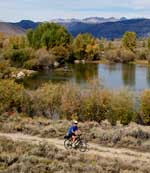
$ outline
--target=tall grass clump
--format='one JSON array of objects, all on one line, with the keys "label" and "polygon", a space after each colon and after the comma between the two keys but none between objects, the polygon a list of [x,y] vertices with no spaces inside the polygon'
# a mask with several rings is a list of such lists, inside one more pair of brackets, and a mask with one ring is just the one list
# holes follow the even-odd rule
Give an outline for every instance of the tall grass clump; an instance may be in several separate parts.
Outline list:
[{"label": "tall grass clump", "polygon": [[60,102],[61,101],[62,89],[60,85],[59,84],[55,84],[49,83],[47,84],[45,84],[41,87],[35,91],[32,91],[29,93],[30,97],[30,114],[35,115],[43,115],[52,118],[56,115],[54,114],[58,114],[59,110]]},{"label": "tall grass clump", "polygon": [[106,57],[110,62],[117,63],[128,63],[135,60],[136,58],[136,57],[135,53],[128,49],[120,48],[122,49],[109,50],[107,51],[105,57],[106,55]]},{"label": "tall grass clump", "polygon": [[113,95],[111,101],[111,107],[110,116],[109,120],[110,119],[112,123],[114,123],[118,120],[119,121],[123,124],[125,125],[131,123],[129,122],[134,121],[135,115],[135,105],[134,94],[130,91],[126,89],[124,89],[122,90],[113,92]]},{"label": "tall grass clump", "polygon": [[108,117],[108,113],[110,109],[111,104],[111,92],[108,91],[100,88],[96,88],[96,89],[93,88],[87,92],[84,96],[83,107],[83,119],[86,120],[95,121],[100,122]]},{"label": "tall grass clump", "polygon": [[145,124],[150,125],[150,90],[147,90],[143,91],[141,98],[141,107],[142,117]]},{"label": "tall grass clump", "polygon": [[[25,89],[22,85],[17,84],[15,81],[9,80],[0,80],[0,100],[1,98],[0,107],[0,113],[9,112],[13,108],[15,108],[17,112],[21,113],[26,114],[32,117],[35,116],[44,116],[50,118],[59,118],[71,120],[73,119],[77,119],[81,121],[95,121],[100,122],[107,119],[111,124],[116,124],[116,121],[120,121],[121,123],[126,125],[135,120],[136,113],[135,112],[135,105],[134,94],[126,89],[114,92],[110,90],[103,88],[96,84],[92,83],[85,88],[70,83],[62,84],[58,84],[48,83],[33,91]],[[149,107],[150,91],[145,91],[141,98],[141,110],[144,121],[148,125],[150,122],[150,105]]]},{"label": "tall grass clump", "polygon": [[79,118],[82,113],[82,105],[83,101],[82,98],[83,100],[81,93],[81,88],[76,85],[70,83],[63,85],[63,91],[61,99],[61,104],[60,108],[61,106],[62,117],[69,119],[75,118]]},{"label": "tall grass clump", "polygon": [[0,80],[0,113],[3,113],[7,111],[7,112],[12,110],[12,108],[16,108],[14,109],[20,110],[24,102],[25,92],[23,91],[25,91],[22,85],[20,85],[16,83],[12,80]]}]

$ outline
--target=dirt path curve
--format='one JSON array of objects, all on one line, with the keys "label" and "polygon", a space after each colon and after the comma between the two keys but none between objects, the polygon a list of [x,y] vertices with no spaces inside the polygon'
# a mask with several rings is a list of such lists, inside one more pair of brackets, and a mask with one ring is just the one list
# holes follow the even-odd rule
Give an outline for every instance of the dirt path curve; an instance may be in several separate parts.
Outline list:
[{"label": "dirt path curve", "polygon": [[[88,152],[85,154],[92,154],[99,155],[105,158],[114,159],[121,160],[119,161],[126,162],[130,162],[143,164],[148,165],[150,164],[150,153],[141,152],[135,151],[128,149],[120,148],[116,148],[104,147],[97,144],[90,143],[90,148]],[[0,137],[7,137],[5,138],[11,139],[15,141],[21,141],[28,142],[32,144],[39,144],[39,142],[47,142],[53,144],[59,148],[60,149],[64,149],[63,142],[64,141],[56,138],[41,138],[36,136],[32,136],[19,133],[0,133]]]}]

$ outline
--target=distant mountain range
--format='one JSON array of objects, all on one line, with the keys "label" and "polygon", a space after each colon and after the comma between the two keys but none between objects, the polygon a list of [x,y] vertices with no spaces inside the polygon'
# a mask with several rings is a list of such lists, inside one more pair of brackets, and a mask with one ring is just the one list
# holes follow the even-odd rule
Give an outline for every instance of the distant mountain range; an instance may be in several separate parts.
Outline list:
[{"label": "distant mountain range", "polygon": [[[123,18],[119,19],[113,18],[114,17],[110,18],[90,17],[92,18],[81,19],[83,20],[77,19],[57,19],[49,21],[51,22],[55,22],[60,24],[66,27],[70,33],[74,36],[78,35],[80,33],[90,33],[96,37],[101,38],[103,37],[109,39],[121,38],[126,31],[133,31],[137,33],[139,37],[150,37],[150,19],[143,19],[145,18],[137,19],[129,19]],[[17,23],[8,23],[0,22],[0,32],[4,32],[12,34],[21,34],[25,33],[26,30],[31,28],[34,29],[42,22],[35,22],[28,20],[23,20]]]},{"label": "distant mountain range", "polygon": [[78,19],[73,19],[75,18],[71,19],[56,19],[50,20],[50,22],[59,23],[71,23],[78,22],[92,24],[96,24],[110,22],[115,22],[117,21],[128,20],[124,17],[123,17],[119,19],[117,19],[113,17],[108,18],[100,17],[88,17],[90,18]]}]

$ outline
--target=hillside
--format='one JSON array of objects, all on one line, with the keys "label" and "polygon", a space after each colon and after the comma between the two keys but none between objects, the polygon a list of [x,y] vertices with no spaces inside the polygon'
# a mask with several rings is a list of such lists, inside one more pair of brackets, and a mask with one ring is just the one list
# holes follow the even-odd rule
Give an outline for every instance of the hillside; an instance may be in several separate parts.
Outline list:
[{"label": "hillside", "polygon": [[12,24],[20,27],[26,30],[28,29],[32,29],[30,28],[34,29],[41,23],[39,22],[34,22],[30,20],[21,20],[21,21],[16,23],[12,23]]},{"label": "hillside", "polygon": [[[88,20],[88,22],[81,22],[71,19],[73,20],[68,21],[61,19],[62,20],[58,20],[58,23],[66,27],[73,36],[77,36],[80,33],[90,33],[96,37],[101,38],[103,37],[108,39],[112,39],[121,38],[126,31],[132,31],[136,32],[139,37],[149,37],[150,35],[150,19],[129,19],[131,20],[120,19],[119,21],[107,22],[106,23],[106,19],[104,23],[97,23],[95,22],[96,18],[89,18],[83,20]],[[23,34],[25,30],[30,29],[34,29],[41,23],[28,20],[22,20],[22,21],[15,23],[8,23],[0,22],[0,32],[4,32],[10,34]],[[100,20],[99,18],[96,20]],[[91,24],[90,22],[91,20]]]},{"label": "hillside", "polygon": [[126,20],[114,22],[110,22],[98,24],[88,24],[79,22],[69,23],[64,23],[63,25],[67,27],[68,29],[72,34],[74,36],[78,35],[80,33],[90,33],[96,37],[100,38],[103,37],[109,39],[121,38],[126,31],[133,31],[137,33],[139,37],[146,37],[150,36],[150,20],[148,19],[133,19],[129,20]]},{"label": "hillside", "polygon": [[14,35],[19,34],[24,34],[25,32],[26,31],[22,28],[18,26],[12,25],[14,24],[4,22],[0,22],[0,32],[1,32],[11,35],[16,34]]}]

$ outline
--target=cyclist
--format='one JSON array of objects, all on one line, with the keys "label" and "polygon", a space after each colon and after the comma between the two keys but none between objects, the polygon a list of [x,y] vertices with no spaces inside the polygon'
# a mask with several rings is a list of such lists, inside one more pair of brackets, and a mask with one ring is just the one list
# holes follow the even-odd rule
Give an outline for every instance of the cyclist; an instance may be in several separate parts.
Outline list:
[{"label": "cyclist", "polygon": [[78,125],[78,121],[75,120],[73,123],[73,125],[69,128],[68,133],[68,138],[72,138],[73,144],[76,140],[77,135],[79,132]]}]

